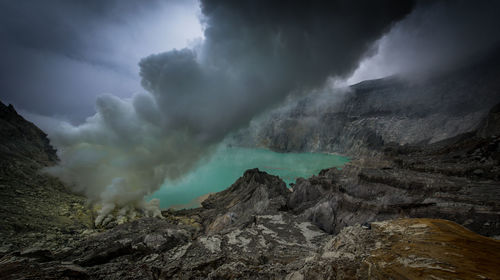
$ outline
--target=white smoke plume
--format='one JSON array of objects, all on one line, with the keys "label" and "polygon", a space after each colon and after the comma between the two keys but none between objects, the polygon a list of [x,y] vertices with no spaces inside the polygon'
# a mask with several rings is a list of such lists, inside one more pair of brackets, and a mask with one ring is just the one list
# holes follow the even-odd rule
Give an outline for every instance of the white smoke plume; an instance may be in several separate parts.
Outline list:
[{"label": "white smoke plume", "polygon": [[374,3],[367,1],[289,1],[282,5],[277,1],[216,1],[206,0],[201,3],[205,27],[205,40],[195,49],[175,50],[147,57],[140,62],[142,83],[148,93],[137,95],[130,99],[121,99],[110,95],[99,97],[96,106],[97,113],[80,126],[69,125],[50,136],[59,151],[60,163],[48,171],[86,195],[91,201],[102,205],[101,212],[95,223],[107,222],[110,218],[109,214],[116,210],[119,216],[131,215],[133,208],[142,209],[150,215],[158,215],[158,211],[143,202],[144,196],[156,190],[165,180],[180,177],[190,169],[229,133],[246,124],[256,115],[283,100],[291,93],[298,94],[322,86],[329,76],[348,76],[357,66],[359,61],[370,49],[372,43],[388,30],[392,23],[411,11],[411,2],[396,0],[390,0]]},{"label": "white smoke plume", "polygon": [[98,99],[96,108],[98,112],[81,126],[73,127],[68,124],[62,129],[53,133],[51,137],[53,142],[59,149],[61,161],[58,165],[49,169],[50,173],[54,174],[75,188],[76,191],[83,193],[93,202],[98,202],[102,203],[102,209],[97,221],[98,223],[115,208],[120,208],[130,205],[134,208],[143,209],[147,208],[142,199],[146,195],[158,188],[166,177],[173,178],[178,177],[188,170],[210,147],[193,138],[187,131],[166,128],[154,101],[150,95],[136,95],[132,100],[124,100],[111,96],[103,96]]}]

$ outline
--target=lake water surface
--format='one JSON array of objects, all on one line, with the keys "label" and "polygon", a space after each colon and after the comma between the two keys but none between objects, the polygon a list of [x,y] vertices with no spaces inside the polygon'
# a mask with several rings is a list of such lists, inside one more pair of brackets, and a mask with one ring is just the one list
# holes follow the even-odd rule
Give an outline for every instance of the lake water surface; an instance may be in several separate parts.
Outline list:
[{"label": "lake water surface", "polygon": [[245,170],[253,168],[258,168],[263,171],[281,177],[288,184],[294,182],[298,177],[302,177],[306,178],[317,174],[323,169],[333,167],[340,167],[347,163],[349,159],[342,156],[329,154],[311,153],[278,153],[264,149],[234,147],[220,146],[208,161],[203,162],[195,169],[180,180],[165,182],[160,189],[151,195],[149,199],[156,198],[160,199],[160,208],[165,209],[170,207],[175,208],[190,208],[200,206],[199,200],[205,195],[226,189],[240,177],[242,176]]}]

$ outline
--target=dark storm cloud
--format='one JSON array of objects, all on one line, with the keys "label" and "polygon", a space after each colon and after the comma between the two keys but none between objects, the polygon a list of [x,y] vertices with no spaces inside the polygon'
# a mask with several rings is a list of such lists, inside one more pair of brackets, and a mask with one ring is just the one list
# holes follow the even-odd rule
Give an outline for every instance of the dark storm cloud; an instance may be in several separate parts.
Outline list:
[{"label": "dark storm cloud", "polygon": [[202,1],[202,11],[205,17],[205,40],[199,52],[188,50],[170,52],[151,56],[141,61],[142,85],[153,94],[168,116],[169,122],[175,125],[180,123],[209,137],[219,138],[232,129],[247,122],[254,115],[279,102],[292,91],[305,92],[322,84],[328,76],[347,76],[357,67],[359,59],[368,51],[372,43],[388,30],[394,21],[401,18],[409,11],[411,6],[408,1],[359,2],[355,1],[288,1],[284,4],[274,1],[208,1]]},{"label": "dark storm cloud", "polygon": [[114,65],[115,61],[108,61],[106,56],[99,55],[107,49],[106,42],[113,38],[105,38],[98,30],[112,23],[127,25],[128,18],[133,17],[143,11],[158,9],[161,1],[105,0],[88,0],[84,1],[66,0],[58,0],[38,1],[34,0],[16,1],[0,1],[2,31],[3,39],[19,47],[60,54],[76,59],[107,67],[114,67],[119,70],[121,65]]},{"label": "dark storm cloud", "polygon": [[[127,96],[141,90],[139,82],[137,63],[141,57],[150,54],[147,44],[160,43],[145,39],[164,37],[165,44],[161,50],[171,48],[167,34],[160,33],[154,25],[159,22],[149,22],[152,18],[173,17],[170,11],[179,10],[183,7],[194,6],[193,1],[166,1],[154,0],[150,1],[116,0],[101,1],[97,0],[79,1],[74,0],[20,1],[0,0],[0,58],[3,62],[0,66],[0,98],[5,102],[12,102],[17,106],[35,113],[49,115],[64,115],[73,120],[82,120],[93,113],[96,96],[106,92]],[[187,26],[186,33],[192,32]],[[152,36],[147,33],[157,33]]]},{"label": "dark storm cloud", "polygon": [[378,53],[373,57],[364,61],[351,80],[353,82],[358,82],[365,79],[382,77],[394,74],[400,74],[410,77],[428,75],[438,72],[452,70],[479,60],[493,52],[500,51],[500,1],[487,0],[481,1],[456,1],[420,2],[411,14],[394,26],[390,32],[381,38],[378,44]]},{"label": "dark storm cloud", "polygon": [[79,127],[68,126],[51,137],[60,150],[61,163],[50,171],[83,192],[91,199],[105,205],[95,223],[105,222],[113,209],[132,206],[140,207],[145,195],[157,189],[165,178],[175,179],[188,171],[220,141],[230,132],[249,122],[253,116],[278,103],[291,93],[300,94],[321,86],[329,76],[348,76],[375,41],[397,21],[411,10],[410,1],[390,0],[374,2],[334,1],[288,1],[284,5],[277,1],[206,1],[201,2],[205,28],[205,40],[194,48],[170,51],[149,56],[139,63],[143,86],[149,93],[134,96],[131,100],[109,96],[97,99],[97,114]]}]

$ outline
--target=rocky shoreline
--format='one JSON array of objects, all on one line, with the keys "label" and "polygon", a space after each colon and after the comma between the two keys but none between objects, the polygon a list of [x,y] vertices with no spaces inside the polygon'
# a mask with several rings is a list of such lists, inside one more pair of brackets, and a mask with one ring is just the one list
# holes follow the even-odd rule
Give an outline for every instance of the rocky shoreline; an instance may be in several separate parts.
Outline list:
[{"label": "rocky shoreline", "polygon": [[196,209],[162,212],[163,218],[141,218],[118,225],[114,224],[99,228],[93,226],[93,212],[82,197],[71,193],[57,180],[39,172],[42,167],[54,164],[56,157],[43,132],[17,114],[13,108],[1,104],[2,170],[0,181],[3,189],[1,200],[2,214],[0,264],[0,279],[324,279],[440,279],[459,278],[495,279],[500,273],[496,260],[500,259],[500,241],[485,236],[499,238],[500,225],[500,106],[495,106],[476,130],[446,140],[424,145],[406,145],[386,144],[373,158],[359,157],[341,170],[327,169],[308,179],[298,179],[291,192],[281,179],[255,169],[249,170],[228,189],[211,195]]}]

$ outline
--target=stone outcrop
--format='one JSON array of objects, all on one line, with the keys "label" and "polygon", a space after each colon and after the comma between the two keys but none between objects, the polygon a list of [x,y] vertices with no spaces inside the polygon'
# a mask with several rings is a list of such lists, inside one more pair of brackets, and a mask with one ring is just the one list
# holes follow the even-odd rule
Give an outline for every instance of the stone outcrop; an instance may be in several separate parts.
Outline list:
[{"label": "stone outcrop", "polygon": [[271,214],[275,214],[286,206],[286,202],[290,193],[285,184],[279,177],[270,175],[257,169],[252,169],[246,171],[242,177],[226,190],[211,195],[201,203],[205,210],[202,215],[207,225],[207,232],[211,233],[220,231],[237,226],[247,225],[255,223],[256,216],[264,213]]},{"label": "stone outcrop", "polygon": [[46,134],[33,124],[27,121],[17,113],[12,105],[7,106],[0,102],[0,153],[3,158],[11,158],[9,159],[19,158],[42,166],[54,164],[57,160],[56,150],[50,145]]},{"label": "stone outcrop", "polygon": [[[289,272],[301,268],[300,259],[318,250],[329,236],[310,222],[285,211],[287,198],[290,193],[278,177],[254,169],[248,171],[227,190],[209,197],[202,208],[173,212],[164,211],[164,220],[156,218],[144,218],[103,231],[102,229],[91,230],[75,235],[76,242],[68,247],[28,248],[27,252],[21,251],[12,251],[4,255],[0,262],[0,274],[20,279],[27,278],[49,279],[53,277],[66,277],[71,274],[84,278],[97,279],[121,278],[126,279],[259,279],[285,278]],[[230,220],[217,227],[219,217],[229,216]]]},{"label": "stone outcrop", "polygon": [[500,272],[497,261],[500,256],[500,241],[478,235],[450,221],[429,219],[403,219],[372,223],[366,226],[357,225],[343,228],[337,236],[328,235],[307,222],[300,222],[285,213],[276,215],[258,215],[258,222],[252,226],[232,229],[223,234],[193,236],[179,226],[153,218],[146,218],[122,225],[103,233],[94,233],[74,249],[55,254],[50,252],[13,253],[1,258],[0,275],[14,279],[229,279],[449,279],[453,278],[470,279],[494,279]]}]

